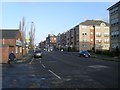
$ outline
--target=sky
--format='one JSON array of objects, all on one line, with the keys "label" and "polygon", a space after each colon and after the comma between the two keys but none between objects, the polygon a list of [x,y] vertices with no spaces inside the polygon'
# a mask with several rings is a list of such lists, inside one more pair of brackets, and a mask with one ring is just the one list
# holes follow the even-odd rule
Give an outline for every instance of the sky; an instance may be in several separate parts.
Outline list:
[{"label": "sky", "polygon": [[[37,44],[41,41],[45,40],[45,39],[48,35],[49,34],[53,34],[58,35],[56,34],[64,32],[72,28],[82,22],[86,20],[102,20],[108,22],[109,22],[109,11],[107,11],[107,7],[108,9],[112,4],[113,6],[113,2],[2,2],[0,6],[2,6],[0,12],[1,13],[0,16],[1,17],[0,20],[0,28],[19,28],[19,24],[23,17],[25,18],[25,23],[27,31],[27,33],[28,33],[30,28],[31,22],[34,22],[35,30],[36,28],[35,35],[35,44]],[[26,35],[28,38],[28,34]]]}]

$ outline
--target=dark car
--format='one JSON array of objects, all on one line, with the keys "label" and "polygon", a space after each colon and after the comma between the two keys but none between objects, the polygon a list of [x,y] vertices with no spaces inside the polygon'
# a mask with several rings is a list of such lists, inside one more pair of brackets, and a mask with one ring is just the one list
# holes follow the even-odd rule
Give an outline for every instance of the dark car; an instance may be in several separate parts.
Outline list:
[{"label": "dark car", "polygon": [[86,58],[91,56],[89,52],[84,50],[80,50],[79,52],[79,56],[82,57],[86,57]]},{"label": "dark car", "polygon": [[35,51],[34,52],[34,58],[42,58],[42,52],[39,50]]}]

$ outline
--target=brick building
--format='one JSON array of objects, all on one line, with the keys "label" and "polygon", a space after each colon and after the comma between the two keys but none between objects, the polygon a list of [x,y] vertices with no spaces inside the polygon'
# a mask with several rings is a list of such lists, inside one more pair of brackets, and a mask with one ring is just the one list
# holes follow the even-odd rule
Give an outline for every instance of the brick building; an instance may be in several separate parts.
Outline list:
[{"label": "brick building", "polygon": [[49,34],[47,38],[46,36],[46,44],[49,46],[56,46],[56,36],[52,34]]},{"label": "brick building", "polygon": [[21,34],[19,30],[20,29],[0,29],[1,34],[2,32],[2,37],[0,37],[0,51],[2,51],[2,54],[0,56],[2,60],[0,60],[0,63],[7,63],[9,54],[11,51],[14,51],[15,56],[16,54],[16,59],[20,59],[22,57],[23,53],[22,47]]}]

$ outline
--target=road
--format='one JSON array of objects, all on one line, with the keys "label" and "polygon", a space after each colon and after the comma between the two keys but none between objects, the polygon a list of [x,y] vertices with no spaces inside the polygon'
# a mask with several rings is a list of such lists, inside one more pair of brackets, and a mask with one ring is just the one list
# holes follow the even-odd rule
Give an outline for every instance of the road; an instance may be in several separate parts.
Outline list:
[{"label": "road", "polygon": [[32,57],[32,52],[28,54],[30,55],[28,57],[25,61],[14,64],[10,65],[4,64],[2,66],[2,87],[5,88],[77,88],[118,88],[118,66],[119,62],[115,62],[111,61],[100,60],[96,58],[88,58],[78,57],[78,56],[71,53],[65,52],[55,51],[49,52],[45,52],[44,50],[43,54],[43,58],[38,58],[36,59]]}]

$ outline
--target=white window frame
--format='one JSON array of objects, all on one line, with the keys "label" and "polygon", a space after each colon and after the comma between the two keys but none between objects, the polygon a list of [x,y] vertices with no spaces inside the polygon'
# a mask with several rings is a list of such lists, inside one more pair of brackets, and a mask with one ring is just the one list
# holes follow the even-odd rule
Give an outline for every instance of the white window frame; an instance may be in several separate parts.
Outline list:
[{"label": "white window frame", "polygon": [[20,47],[20,53],[22,53],[22,47]]},{"label": "white window frame", "polygon": [[18,46],[16,46],[16,53],[18,53]]}]

